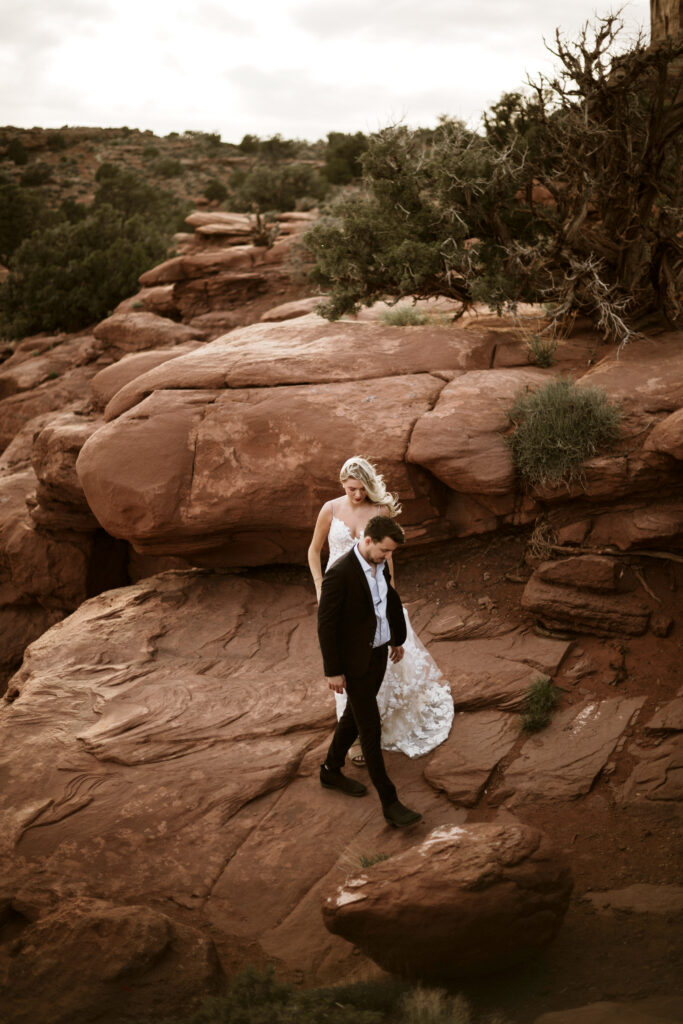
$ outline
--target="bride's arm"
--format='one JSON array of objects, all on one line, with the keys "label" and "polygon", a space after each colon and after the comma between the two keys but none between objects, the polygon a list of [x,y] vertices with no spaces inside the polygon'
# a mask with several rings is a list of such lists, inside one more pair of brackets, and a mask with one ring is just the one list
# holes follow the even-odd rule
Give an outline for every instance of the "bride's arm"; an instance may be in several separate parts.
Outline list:
[{"label": "bride's arm", "polygon": [[332,520],[332,502],[326,502],[321,509],[316,522],[311,542],[308,549],[308,563],[315,587],[317,599],[319,603],[322,581],[321,552],[328,535]]}]

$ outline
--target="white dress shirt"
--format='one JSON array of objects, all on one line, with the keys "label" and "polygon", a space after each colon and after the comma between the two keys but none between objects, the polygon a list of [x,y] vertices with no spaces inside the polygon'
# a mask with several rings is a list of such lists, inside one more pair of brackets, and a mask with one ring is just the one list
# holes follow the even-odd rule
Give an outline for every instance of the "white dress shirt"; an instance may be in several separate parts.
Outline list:
[{"label": "white dress shirt", "polygon": [[359,562],[365,573],[375,609],[377,623],[373,645],[373,649],[389,642],[391,636],[387,613],[387,601],[388,585],[384,573],[384,563],[374,566],[376,575],[373,575],[373,567],[368,563],[359,550],[359,545],[355,544],[354,550]]}]

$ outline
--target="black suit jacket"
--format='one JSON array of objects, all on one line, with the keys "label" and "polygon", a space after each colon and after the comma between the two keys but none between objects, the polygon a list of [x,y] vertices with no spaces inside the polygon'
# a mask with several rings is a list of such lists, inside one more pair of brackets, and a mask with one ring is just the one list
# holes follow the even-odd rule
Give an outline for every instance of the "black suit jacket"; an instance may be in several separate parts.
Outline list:
[{"label": "black suit jacket", "polygon": [[[318,612],[318,633],[326,676],[348,675],[353,677],[363,675],[369,666],[377,623],[373,601],[368,582],[353,548],[328,569],[323,579]],[[383,570],[388,584],[387,603],[387,617],[390,629],[392,646],[401,646],[406,640],[406,625],[401,601],[391,582],[391,575],[386,562]]]}]

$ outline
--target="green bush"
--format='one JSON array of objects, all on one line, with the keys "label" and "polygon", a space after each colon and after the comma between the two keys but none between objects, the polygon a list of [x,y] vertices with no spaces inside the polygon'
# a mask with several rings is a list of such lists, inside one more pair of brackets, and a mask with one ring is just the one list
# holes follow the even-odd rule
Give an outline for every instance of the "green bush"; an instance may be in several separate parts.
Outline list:
[{"label": "green bush", "polygon": [[37,162],[29,165],[21,176],[20,183],[22,187],[38,187],[43,185],[52,180],[52,170],[50,166],[41,162]]},{"label": "green bush", "polygon": [[215,177],[209,180],[203,189],[203,193],[206,199],[210,201],[216,201],[221,202],[227,198],[228,190],[225,184]]},{"label": "green bush", "polygon": [[7,158],[13,161],[18,166],[27,164],[28,160],[28,152],[20,139],[16,137],[12,139],[7,147],[6,154]]},{"label": "green bush", "polygon": [[383,312],[380,317],[381,322],[393,326],[419,326],[424,325],[430,322],[431,318],[429,314],[422,312],[415,307],[410,305],[400,305],[392,309]]},{"label": "green bush", "polygon": [[160,177],[166,178],[179,177],[183,172],[183,167],[181,161],[177,158],[169,156],[161,156],[152,160],[150,164],[150,169],[152,173]]},{"label": "green bush", "polygon": [[525,390],[516,395],[509,414],[515,430],[505,439],[511,449],[516,469],[529,485],[553,486],[563,482],[567,483],[580,478],[584,461],[614,444],[620,435],[621,410],[609,401],[605,393],[597,388],[579,386],[567,379],[555,379],[533,392]]},{"label": "green bush", "polygon": [[554,364],[558,342],[556,338],[552,337],[544,337],[538,333],[532,333],[530,337],[527,339],[526,346],[530,356],[535,365],[544,368],[548,368]]},{"label": "green bush", "polygon": [[325,152],[325,174],[330,184],[341,185],[348,184],[362,175],[362,164],[361,159],[368,146],[368,138],[363,132],[358,132],[353,135],[339,132],[330,132],[327,136],[327,144]]},{"label": "green bush", "polygon": [[561,693],[560,689],[556,687],[548,676],[539,675],[535,678],[530,687],[524,701],[522,718],[521,722],[523,731],[531,733],[545,729],[550,722],[552,713],[558,704]]},{"label": "green bush", "polygon": [[258,164],[248,172],[239,169],[232,174],[230,182],[233,193],[231,205],[235,210],[248,211],[257,207],[260,211],[290,211],[296,208],[297,200],[303,197],[312,197],[319,201],[324,197],[329,187],[327,182],[315,167],[308,164],[293,163],[289,164]]},{"label": "green bush", "polygon": [[3,181],[0,185],[0,262],[7,263],[20,244],[36,230],[47,227],[55,221],[55,216],[37,194],[23,189],[15,183]]},{"label": "green bush", "polygon": [[161,231],[138,215],[127,217],[109,205],[97,205],[85,219],[72,223],[66,222],[33,234],[22,243],[10,261],[10,274],[0,288],[0,328],[7,337],[19,337],[43,331],[63,330],[75,331],[104,318],[116,304],[136,290],[138,275],[165,257],[167,250],[167,239]]},{"label": "green bush", "polygon": [[47,143],[48,148],[54,152],[64,151],[67,147],[67,140],[64,134],[59,131],[53,131],[48,134]]}]

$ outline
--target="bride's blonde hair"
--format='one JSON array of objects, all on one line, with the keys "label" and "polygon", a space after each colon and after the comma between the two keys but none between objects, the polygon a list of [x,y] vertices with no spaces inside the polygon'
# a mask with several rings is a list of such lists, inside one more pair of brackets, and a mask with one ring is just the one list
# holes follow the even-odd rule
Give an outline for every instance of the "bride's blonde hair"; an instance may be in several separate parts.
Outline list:
[{"label": "bride's blonde hair", "polygon": [[373,503],[387,508],[390,516],[395,517],[399,515],[402,509],[397,496],[388,492],[383,477],[367,459],[361,456],[351,456],[343,465],[340,471],[340,480],[343,484],[349,478],[358,479],[364,486],[368,499]]}]

